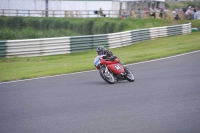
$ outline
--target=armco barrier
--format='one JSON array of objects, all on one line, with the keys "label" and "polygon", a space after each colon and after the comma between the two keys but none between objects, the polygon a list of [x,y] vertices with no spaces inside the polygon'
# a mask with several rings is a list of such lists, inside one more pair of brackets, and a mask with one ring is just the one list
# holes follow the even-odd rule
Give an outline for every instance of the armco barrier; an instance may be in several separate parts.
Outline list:
[{"label": "armco barrier", "polygon": [[133,44],[140,42],[142,39],[140,34],[140,30],[133,30],[131,31],[132,41]]},{"label": "armco barrier", "polygon": [[7,45],[7,41],[0,41],[0,57],[6,57],[7,53],[7,52],[6,49],[7,51],[7,47],[6,43]]},{"label": "armco barrier", "polygon": [[150,38],[152,39],[160,37],[159,36],[159,28],[150,28]]},{"label": "armco barrier", "polygon": [[131,31],[126,31],[128,32],[121,32],[121,42],[122,46],[125,46],[133,44],[132,43],[132,36]]},{"label": "armco barrier", "polygon": [[69,38],[65,37],[66,38],[54,38],[36,39],[18,40],[7,41],[6,46],[7,46],[6,51],[6,57],[24,57],[37,56],[54,55],[59,54],[63,54],[70,53],[70,42]]},{"label": "armco barrier", "polygon": [[167,32],[168,36],[170,36],[182,34],[182,26],[170,26],[168,27],[167,28]]},{"label": "armco barrier", "polygon": [[110,48],[113,48],[122,47],[121,38],[121,33],[111,33],[113,34],[108,34],[108,44]]},{"label": "armco barrier", "polygon": [[106,34],[103,34],[99,35],[94,35],[93,38],[93,49],[94,49],[101,45],[102,47],[102,45],[106,47],[108,47],[108,35]]},{"label": "armco barrier", "polygon": [[168,26],[152,28],[143,29],[127,31],[126,32],[122,32],[107,34],[94,35],[82,36],[62,37],[56,38],[31,39],[22,40],[18,40],[0,41],[0,57],[21,57],[42,56],[49,55],[64,54],[77,52],[91,49],[95,49],[98,46],[102,45],[110,48],[114,48],[121,47],[137,43],[142,41],[161,37],[178,35],[185,34],[189,34],[191,31],[191,22],[186,24],[172,26]]},{"label": "armco barrier", "polygon": [[160,27],[158,29],[158,33],[159,35],[157,36],[162,37],[168,36],[167,33],[167,27]]},{"label": "armco barrier", "polygon": [[151,39],[150,38],[150,30],[148,29],[143,29],[139,30],[140,35],[139,33],[140,36],[140,40],[142,41]]},{"label": "armco barrier", "polygon": [[91,35],[89,36],[75,36],[70,38],[71,42],[71,53],[82,51],[86,50],[94,48],[93,47],[93,43],[92,45],[93,41],[93,36]]},{"label": "armco barrier", "polygon": [[183,24],[182,27],[182,33],[185,34],[189,34],[191,31],[191,24]]}]

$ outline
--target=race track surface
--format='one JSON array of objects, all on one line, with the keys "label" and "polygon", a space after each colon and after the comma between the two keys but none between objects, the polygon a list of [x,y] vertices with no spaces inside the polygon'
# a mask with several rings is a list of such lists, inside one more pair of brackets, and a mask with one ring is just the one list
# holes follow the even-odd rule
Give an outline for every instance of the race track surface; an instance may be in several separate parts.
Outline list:
[{"label": "race track surface", "polygon": [[136,80],[135,82],[124,81],[111,85],[105,82],[100,76],[98,71],[93,71],[75,74],[52,77],[0,84],[0,133],[200,133],[200,52],[196,52],[190,54],[166,59],[126,66],[135,74]]}]

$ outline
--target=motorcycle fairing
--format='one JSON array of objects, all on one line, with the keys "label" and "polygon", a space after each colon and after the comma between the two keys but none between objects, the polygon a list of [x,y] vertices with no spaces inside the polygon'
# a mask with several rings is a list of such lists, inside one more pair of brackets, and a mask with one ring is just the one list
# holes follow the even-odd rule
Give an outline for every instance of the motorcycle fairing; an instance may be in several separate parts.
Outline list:
[{"label": "motorcycle fairing", "polygon": [[94,65],[97,66],[101,63],[100,58],[106,55],[98,55],[94,60]]},{"label": "motorcycle fairing", "polygon": [[107,65],[108,69],[112,71],[113,73],[118,74],[124,73],[124,69],[122,65],[118,63],[116,64],[111,64]]}]

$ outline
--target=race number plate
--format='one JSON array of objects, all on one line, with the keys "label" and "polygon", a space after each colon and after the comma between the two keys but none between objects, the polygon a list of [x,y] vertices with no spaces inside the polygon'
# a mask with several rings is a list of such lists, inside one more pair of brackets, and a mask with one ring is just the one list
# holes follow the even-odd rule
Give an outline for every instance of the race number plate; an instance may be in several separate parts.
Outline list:
[{"label": "race number plate", "polygon": [[119,65],[115,65],[115,67],[117,70],[121,70],[121,67]]}]

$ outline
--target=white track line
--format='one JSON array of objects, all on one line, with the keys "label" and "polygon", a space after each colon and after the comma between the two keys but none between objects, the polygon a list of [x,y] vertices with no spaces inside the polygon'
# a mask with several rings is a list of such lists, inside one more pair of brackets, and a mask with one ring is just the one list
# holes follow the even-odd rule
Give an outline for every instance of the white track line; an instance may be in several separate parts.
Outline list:
[{"label": "white track line", "polygon": [[[55,77],[69,75],[77,74],[89,72],[93,71],[97,71],[95,70],[88,70],[90,71],[75,72],[76,73],[63,74],[51,76],[42,77],[29,79],[19,80],[4,82],[0,82],[0,84],[12,83],[17,82],[26,81],[38,79],[42,79],[46,78]],[[172,58],[181,56],[195,53],[200,52],[200,50],[195,51],[186,53],[173,56],[171,56],[163,58],[151,60],[142,62],[134,63],[125,65],[125,66],[134,65],[146,63],[151,62],[162,60]]]},{"label": "white track line", "polygon": [[135,65],[145,63],[157,61],[167,59],[181,56],[195,53],[200,52],[200,50],[198,50],[196,51],[190,52],[182,54],[171,56],[157,59],[146,61],[136,63],[128,64],[127,63],[127,67],[129,65]]}]

